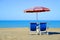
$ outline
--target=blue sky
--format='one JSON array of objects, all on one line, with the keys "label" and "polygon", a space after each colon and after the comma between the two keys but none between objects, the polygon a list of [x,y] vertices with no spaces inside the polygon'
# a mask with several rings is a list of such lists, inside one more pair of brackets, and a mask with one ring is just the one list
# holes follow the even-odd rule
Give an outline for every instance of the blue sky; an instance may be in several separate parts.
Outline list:
[{"label": "blue sky", "polygon": [[33,13],[29,14],[24,13],[24,10],[29,8],[37,6],[41,6],[50,8],[51,11],[49,12],[45,12],[44,14],[44,12],[40,14],[39,13],[38,19],[41,20],[60,20],[60,0],[0,0],[0,20],[36,20],[36,14],[31,14]]}]

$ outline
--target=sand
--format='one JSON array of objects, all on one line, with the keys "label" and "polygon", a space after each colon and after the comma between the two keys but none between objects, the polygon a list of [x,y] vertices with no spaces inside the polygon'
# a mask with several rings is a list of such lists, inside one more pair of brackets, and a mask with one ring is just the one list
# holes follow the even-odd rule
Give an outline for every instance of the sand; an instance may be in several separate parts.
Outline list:
[{"label": "sand", "polygon": [[[0,40],[60,40],[60,34],[56,34],[46,35],[47,34],[42,35],[38,35],[34,34],[35,35],[30,34],[29,28],[0,28]],[[49,31],[47,32],[60,32],[60,28],[51,28],[47,30]]]}]

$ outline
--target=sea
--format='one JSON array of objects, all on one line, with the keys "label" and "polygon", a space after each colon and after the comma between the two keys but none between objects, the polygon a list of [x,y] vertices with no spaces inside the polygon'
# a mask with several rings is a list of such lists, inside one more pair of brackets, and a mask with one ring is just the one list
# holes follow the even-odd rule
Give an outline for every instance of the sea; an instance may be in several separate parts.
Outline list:
[{"label": "sea", "polygon": [[47,20],[37,20],[39,21],[33,20],[0,20],[0,28],[29,28],[30,27],[30,23],[34,23],[39,22],[40,23],[44,22],[47,23],[47,27],[52,28],[60,28],[60,21],[59,21],[54,20],[56,21],[52,20],[54,21]]}]

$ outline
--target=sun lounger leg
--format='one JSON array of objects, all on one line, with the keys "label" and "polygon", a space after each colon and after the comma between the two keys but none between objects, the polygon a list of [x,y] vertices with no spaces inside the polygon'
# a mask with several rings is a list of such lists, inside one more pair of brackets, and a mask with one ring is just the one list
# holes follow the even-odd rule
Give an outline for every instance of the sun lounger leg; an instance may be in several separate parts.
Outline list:
[{"label": "sun lounger leg", "polygon": [[46,31],[47,36],[48,34],[48,32]]},{"label": "sun lounger leg", "polygon": [[38,25],[36,30],[38,35],[40,35],[40,31]]},{"label": "sun lounger leg", "polygon": [[48,36],[48,31],[47,34]]},{"label": "sun lounger leg", "polygon": [[40,30],[40,34],[41,36],[41,32]]}]

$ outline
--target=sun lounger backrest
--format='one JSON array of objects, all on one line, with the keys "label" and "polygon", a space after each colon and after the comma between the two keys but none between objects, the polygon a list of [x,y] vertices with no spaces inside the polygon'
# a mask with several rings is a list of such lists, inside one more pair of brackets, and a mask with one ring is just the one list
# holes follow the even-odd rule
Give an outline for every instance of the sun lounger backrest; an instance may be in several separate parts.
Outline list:
[{"label": "sun lounger backrest", "polygon": [[35,23],[30,23],[30,30],[32,31],[36,31],[36,28],[37,24]]},{"label": "sun lounger backrest", "polygon": [[45,31],[46,29],[46,23],[40,23],[40,31]]}]

